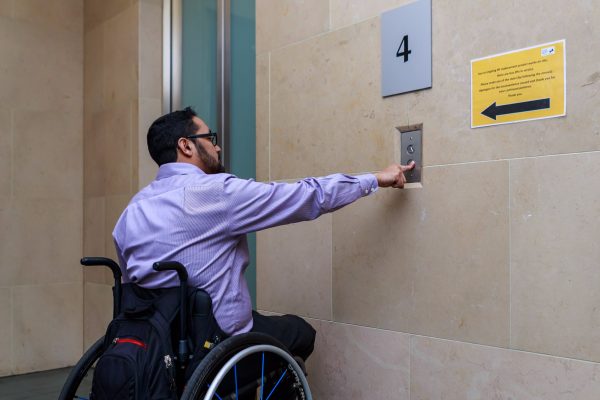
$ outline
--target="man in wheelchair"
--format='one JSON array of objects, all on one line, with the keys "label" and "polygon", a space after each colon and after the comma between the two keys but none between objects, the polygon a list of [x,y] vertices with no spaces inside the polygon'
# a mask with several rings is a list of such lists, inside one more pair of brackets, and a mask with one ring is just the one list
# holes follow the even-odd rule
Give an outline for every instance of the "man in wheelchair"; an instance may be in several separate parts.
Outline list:
[{"label": "man in wheelchair", "polygon": [[158,260],[175,260],[185,267],[189,287],[201,289],[208,294],[214,318],[210,340],[206,340],[206,349],[211,348],[214,335],[234,336],[250,332],[264,334],[275,339],[299,360],[306,360],[313,351],[316,332],[305,320],[295,315],[263,316],[252,309],[250,296],[243,273],[248,265],[249,255],[246,234],[281,225],[314,219],[325,213],[331,212],[374,192],[380,187],[403,188],[405,181],[404,172],[414,167],[392,164],[379,173],[354,176],[336,174],[318,178],[307,178],[294,183],[261,183],[236,177],[225,172],[219,158],[218,134],[212,131],[190,108],[160,116],[149,128],[147,139],[150,155],[159,166],[156,179],[134,196],[120,217],[113,231],[113,235],[124,284],[132,283],[145,290],[179,287],[180,277],[175,271],[157,272],[152,265]]}]

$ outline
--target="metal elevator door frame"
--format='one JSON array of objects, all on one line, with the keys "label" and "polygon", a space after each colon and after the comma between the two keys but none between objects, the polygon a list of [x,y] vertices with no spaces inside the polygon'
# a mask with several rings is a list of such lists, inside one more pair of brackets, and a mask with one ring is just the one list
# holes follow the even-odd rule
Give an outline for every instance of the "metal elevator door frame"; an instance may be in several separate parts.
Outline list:
[{"label": "metal elevator door frame", "polygon": [[[163,0],[163,96],[162,107],[163,115],[191,104],[210,127],[216,126],[221,149],[221,161],[227,171],[243,179],[253,179],[256,175],[256,93],[255,0]],[[245,276],[254,306],[256,306],[256,234],[247,234],[249,253],[249,263]]]},{"label": "metal elevator door frame", "polygon": [[[162,108],[163,114],[182,108],[183,62],[183,0],[163,0],[163,95]],[[231,25],[231,7],[230,0],[217,0],[217,55],[216,59],[217,81],[217,131],[220,137],[219,145],[221,149],[221,160],[227,171],[230,171],[230,109],[231,75],[231,43],[230,39]]]}]

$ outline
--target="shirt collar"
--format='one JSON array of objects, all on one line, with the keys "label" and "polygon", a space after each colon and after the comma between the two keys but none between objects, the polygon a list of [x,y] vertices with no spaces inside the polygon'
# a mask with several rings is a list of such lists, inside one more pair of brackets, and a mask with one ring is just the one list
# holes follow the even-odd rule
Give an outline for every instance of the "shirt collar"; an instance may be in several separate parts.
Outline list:
[{"label": "shirt collar", "polygon": [[171,163],[167,163],[160,166],[156,178],[156,180],[167,178],[176,175],[190,175],[195,174],[202,175],[206,175],[205,172],[196,166],[188,163],[176,162]]}]

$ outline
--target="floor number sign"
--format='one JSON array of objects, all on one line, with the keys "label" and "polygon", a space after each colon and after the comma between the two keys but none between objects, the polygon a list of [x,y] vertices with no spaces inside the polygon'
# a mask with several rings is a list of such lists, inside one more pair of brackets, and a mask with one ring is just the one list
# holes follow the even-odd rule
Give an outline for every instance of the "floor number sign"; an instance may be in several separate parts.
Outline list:
[{"label": "floor number sign", "polygon": [[402,7],[385,12],[381,17],[382,96],[389,96],[431,87],[432,83],[431,68],[431,0],[418,0]]}]

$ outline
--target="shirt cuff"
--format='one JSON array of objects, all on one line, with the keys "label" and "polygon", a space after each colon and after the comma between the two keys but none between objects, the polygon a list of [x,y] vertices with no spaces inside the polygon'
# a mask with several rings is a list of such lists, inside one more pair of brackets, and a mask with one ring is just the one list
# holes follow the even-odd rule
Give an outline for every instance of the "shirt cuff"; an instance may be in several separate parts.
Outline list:
[{"label": "shirt cuff", "polygon": [[378,189],[378,185],[376,177],[372,174],[364,174],[356,176],[359,181],[362,197],[367,196],[377,191]]}]

